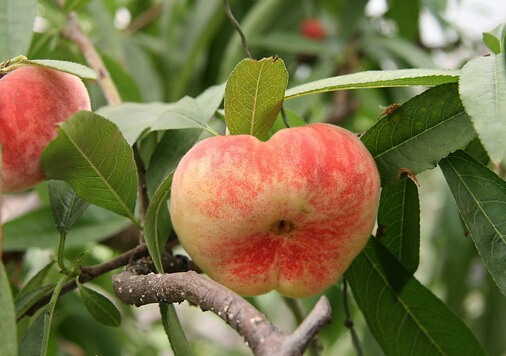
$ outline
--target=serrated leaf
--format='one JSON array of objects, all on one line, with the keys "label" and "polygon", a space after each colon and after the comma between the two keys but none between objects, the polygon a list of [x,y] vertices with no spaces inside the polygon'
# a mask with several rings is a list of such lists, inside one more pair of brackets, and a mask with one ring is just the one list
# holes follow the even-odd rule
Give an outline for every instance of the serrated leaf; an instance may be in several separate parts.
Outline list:
[{"label": "serrated leaf", "polygon": [[387,356],[424,356],[428,355],[461,356],[476,356],[485,355],[482,347],[468,328],[447,306],[413,277],[377,239],[371,238],[362,253],[354,260],[346,273],[355,299],[365,318],[370,329]]},{"label": "serrated leaf", "polygon": [[9,280],[3,264],[0,261],[0,333],[2,340],[0,343],[0,355],[8,355],[17,356],[17,338],[16,319],[13,299]]},{"label": "serrated leaf", "polygon": [[2,0],[0,3],[0,37],[3,41],[0,41],[0,62],[7,59],[23,54],[27,54],[30,45],[35,17],[35,12],[37,0]]},{"label": "serrated leaf", "polygon": [[66,235],[72,226],[83,213],[90,204],[78,196],[70,186],[65,181],[60,181],[52,180],[48,182],[50,203],[52,215],[57,229],[61,235]]},{"label": "serrated leaf", "polygon": [[265,58],[259,61],[249,59],[245,59],[238,64],[228,78],[225,90],[225,121],[231,134],[249,134],[261,139],[269,132],[282,106],[288,79],[288,73],[282,60],[277,58]]},{"label": "serrated leaf", "polygon": [[483,39],[485,43],[491,51],[492,50],[496,55],[504,51],[503,42],[506,37],[506,23],[504,23],[499,25],[490,31],[483,33]]},{"label": "serrated leaf", "polygon": [[43,170],[47,178],[66,181],[79,196],[91,203],[127,217],[137,224],[134,214],[134,210],[137,193],[137,174],[132,150],[115,124],[104,118],[91,112],[82,111],[73,115],[66,121],[62,123],[58,131],[58,137],[49,144],[43,152],[41,162]]},{"label": "serrated leaf", "polygon": [[105,325],[112,326],[116,327],[121,325],[121,315],[119,311],[109,299],[103,295],[79,283],[78,282],[78,286],[81,298],[86,308],[92,317],[99,322]]},{"label": "serrated leaf", "polygon": [[371,153],[375,160],[380,174],[383,187],[398,182],[398,175],[401,168],[407,169],[416,174],[428,169],[434,168],[440,159],[466,144],[476,136],[475,132],[469,117],[464,110],[457,91],[457,84],[446,84],[432,88],[413,98],[369,129],[363,137],[362,141]]},{"label": "serrated leaf", "polygon": [[459,80],[460,70],[424,69],[402,69],[400,70],[378,71],[367,71],[323,79],[301,85],[288,89],[285,94],[285,100],[291,99],[305,95],[324,92],[347,89],[370,88],[398,87],[409,86],[435,86],[447,83],[453,83]]},{"label": "serrated leaf", "polygon": [[506,102],[504,99],[506,96],[506,67],[505,58],[506,54],[502,53],[496,56],[481,57],[471,60],[462,68],[461,77],[459,83],[459,90],[463,104],[473,123],[477,133],[480,138],[492,161],[498,164],[505,157],[506,151],[506,140],[504,140],[506,133]]},{"label": "serrated leaf", "polygon": [[170,192],[173,174],[172,172],[162,183],[155,193],[146,212],[144,229],[145,239],[148,250],[158,272],[163,274],[162,254],[170,232],[172,228],[167,202]]},{"label": "serrated leaf", "polygon": [[503,293],[506,294],[506,236],[506,182],[469,155],[462,151],[458,151],[441,160],[440,166],[447,181],[458,207],[460,214],[466,225],[480,255],[492,276]]},{"label": "serrated leaf", "polygon": [[411,179],[407,179],[390,186],[382,188],[380,203],[378,213],[378,225],[381,232],[377,236],[380,240],[389,250],[403,265],[409,273],[413,274],[417,270],[419,261],[420,231],[420,209],[417,185]]},{"label": "serrated leaf", "polygon": [[167,130],[164,134],[151,157],[147,171],[147,182],[148,194],[152,196],[166,177],[175,170],[179,162],[189,149],[193,146],[200,136],[202,129],[182,129],[180,130]]},{"label": "serrated leaf", "polygon": [[163,113],[174,107],[174,103],[170,104],[155,102],[153,103],[124,103],[113,105],[104,106],[98,109],[96,113],[106,118],[116,124],[129,144],[132,146],[143,132],[149,130],[154,123],[160,118]]},{"label": "serrated leaf", "polygon": [[212,134],[217,134],[206,124],[209,119],[201,108],[196,99],[186,96],[180,100],[173,106],[161,114],[157,121],[151,126],[151,131],[166,130],[178,129],[199,128],[206,130]]},{"label": "serrated leaf", "polygon": [[164,329],[168,337],[170,344],[175,356],[194,356],[193,352],[184,332],[181,326],[177,313],[173,304],[160,304],[160,310]]}]

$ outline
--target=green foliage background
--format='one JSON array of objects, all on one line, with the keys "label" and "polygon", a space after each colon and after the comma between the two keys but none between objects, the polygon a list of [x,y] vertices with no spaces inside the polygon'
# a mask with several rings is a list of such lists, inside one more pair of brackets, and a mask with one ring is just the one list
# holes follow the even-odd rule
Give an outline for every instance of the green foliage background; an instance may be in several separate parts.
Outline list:
[{"label": "green foliage background", "polygon": [[[254,59],[278,55],[284,61],[289,77],[285,105],[291,123],[332,122],[356,132],[369,130],[363,140],[378,161],[386,198],[380,207],[379,224],[390,224],[380,244],[374,241],[350,268],[349,275],[356,300],[351,302],[352,316],[366,355],[404,355],[420,353],[478,355],[482,350],[465,349],[469,331],[454,319],[463,320],[490,356],[506,354],[506,305],[504,280],[493,280],[486,268],[502,275],[502,255],[485,252],[505,249],[501,231],[504,184],[504,136],[506,112],[504,96],[477,98],[472,88],[489,86],[497,71],[504,72],[504,27],[493,28],[484,40],[496,56],[471,59],[490,52],[481,41],[472,41],[442,16],[448,2],[437,0],[415,1],[389,0],[389,10],[379,17],[367,17],[364,11],[368,1],[339,0],[240,0],[230,1],[233,12],[241,24]],[[141,156],[148,164],[148,192],[156,204],[149,213],[169,227],[162,202],[166,192],[156,189],[170,185],[169,175],[179,159],[197,140],[224,129],[222,113],[215,114],[225,90],[223,85],[244,54],[238,35],[226,17],[221,0],[69,0],[64,3],[66,11],[76,10],[84,29],[101,54],[125,104],[118,110],[108,105],[96,81],[87,81],[94,111],[115,123],[124,137],[113,142],[123,155],[130,182],[112,203],[119,215],[91,204],[67,234],[65,258],[74,262],[83,250],[89,250],[86,265],[104,262],[128,247],[114,245],[109,239],[135,221],[134,168],[128,148],[141,136]],[[171,353],[157,307],[131,308],[117,303],[123,317],[120,329],[99,325],[86,311],[77,291],[64,296],[58,304],[48,342],[48,355],[165,355]],[[40,207],[2,225],[5,268],[0,271],[0,306],[3,335],[13,338],[16,332],[4,322],[16,318],[1,306],[9,304],[10,289],[20,298],[19,289],[35,274],[34,291],[58,280],[57,266],[52,265],[36,275],[57,251],[59,235],[52,218],[47,183],[31,192],[40,198]],[[23,54],[30,59],[58,59],[87,64],[76,46],[61,35],[66,24],[65,15],[54,0],[3,0],[0,5],[0,60]],[[183,305],[175,307],[195,355],[250,355],[250,351],[227,325],[214,315]],[[333,323],[322,331],[323,355],[355,355],[344,319],[340,282],[326,292],[333,306]],[[297,322],[281,297],[272,293],[250,300],[283,330],[291,333]],[[443,31],[454,31],[455,35],[440,48],[433,48],[422,40],[419,21],[422,13],[430,13]],[[314,16],[320,18],[329,36],[323,41],[312,41],[300,35],[298,27],[305,18]],[[368,72],[353,77],[325,78],[359,72],[411,68],[422,68],[403,77],[370,79]],[[407,318],[419,330],[428,330],[417,342],[404,338],[389,321]],[[395,182],[397,169],[416,157],[419,189],[410,181]],[[430,315],[422,310],[429,304],[433,313],[446,315],[435,295],[452,310],[445,325],[432,325]],[[384,308],[374,293],[385,286],[385,306],[394,300],[412,307],[401,311]],[[108,274],[93,281],[92,286],[114,299]],[[431,99],[435,108],[450,108],[451,115],[441,109],[413,120],[417,107],[423,107]],[[393,269],[407,287],[400,292],[396,288],[388,289],[388,269]],[[493,129],[490,122],[473,121],[475,110],[498,114]],[[440,144],[427,151],[423,138],[440,128]],[[384,109],[392,103],[404,103],[415,96],[402,109],[377,122]],[[453,58],[453,72],[430,71],[442,66],[437,58]],[[154,242],[154,249],[160,248],[158,227],[145,225]],[[31,322],[26,317],[18,323],[17,336],[20,340]],[[89,124],[98,130],[118,130],[99,120]],[[380,333],[399,335],[396,345],[383,345],[388,338]],[[488,165],[490,156],[497,165],[493,176],[478,161]],[[317,298],[302,300],[303,308],[309,312]],[[430,340],[448,333],[434,351]],[[438,159],[466,145],[466,153],[461,150],[445,158],[437,169]],[[424,85],[444,84],[420,96]],[[381,311],[373,321],[364,310],[370,309]],[[390,138],[395,136],[398,149],[392,152]],[[303,87],[298,85],[322,79],[327,81]],[[496,84],[504,95],[505,81],[501,79]],[[493,240],[479,234],[492,229]],[[369,88],[335,92],[337,88]],[[413,127],[399,125],[414,122]],[[36,18],[35,32],[30,31]],[[419,141],[413,142],[414,131]]]}]

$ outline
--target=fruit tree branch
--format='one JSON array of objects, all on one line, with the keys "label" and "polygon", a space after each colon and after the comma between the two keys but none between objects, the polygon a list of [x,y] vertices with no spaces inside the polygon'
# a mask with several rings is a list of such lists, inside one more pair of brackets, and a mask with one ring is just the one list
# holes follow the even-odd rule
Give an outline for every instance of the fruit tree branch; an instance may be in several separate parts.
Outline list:
[{"label": "fruit tree branch", "polygon": [[116,294],[124,303],[139,306],[152,303],[180,303],[186,300],[198,306],[204,311],[211,311],[217,315],[242,336],[255,355],[262,356],[272,355],[283,356],[303,355],[304,351],[320,330],[331,321],[331,311],[328,299],[323,296],[311,312],[295,331],[290,336],[283,333],[267,320],[265,316],[239,295],[218,283],[193,271],[178,273],[150,274],[137,274],[140,268],[129,266],[126,270],[112,277],[113,288]]}]

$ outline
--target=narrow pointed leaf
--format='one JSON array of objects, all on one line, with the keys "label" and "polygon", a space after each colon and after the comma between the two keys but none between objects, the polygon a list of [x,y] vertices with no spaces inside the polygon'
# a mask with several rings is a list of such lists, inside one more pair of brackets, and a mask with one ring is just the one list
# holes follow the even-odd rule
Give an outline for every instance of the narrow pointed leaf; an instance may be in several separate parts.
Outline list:
[{"label": "narrow pointed leaf", "polygon": [[60,126],[58,137],[47,146],[42,155],[41,164],[47,178],[66,181],[76,193],[88,202],[129,218],[134,222],[136,221],[133,214],[137,195],[137,182],[136,167],[133,156],[133,152],[116,125],[102,117],[90,112],[82,111],[75,114]]},{"label": "narrow pointed leaf", "polygon": [[387,249],[384,245],[375,238],[371,238],[368,244],[361,254],[355,259],[346,273],[355,299],[365,318],[370,329],[387,356],[424,356],[428,355],[461,356],[480,356],[485,354],[481,346],[467,326],[439,299],[415,279]]},{"label": "narrow pointed leaf", "polygon": [[474,158],[462,151],[458,151],[441,160],[440,166],[451,190],[458,207],[460,214],[466,225],[480,255],[492,276],[503,293],[506,294],[506,182]]},{"label": "narrow pointed leaf", "polygon": [[162,254],[170,232],[172,227],[167,202],[169,195],[172,182],[173,173],[171,173],[162,183],[155,193],[146,212],[144,232],[146,244],[156,268],[159,273],[163,273],[162,258]]},{"label": "narrow pointed leaf", "polygon": [[462,69],[459,85],[459,89],[462,101],[467,112],[470,116],[477,133],[480,138],[492,161],[498,164],[505,157],[506,151],[506,140],[503,139],[506,135],[506,102],[504,99],[506,96],[506,73],[505,52],[496,56],[480,57],[472,60],[465,65]]},{"label": "narrow pointed leaf", "polygon": [[383,187],[398,182],[399,169],[403,168],[417,174],[425,170],[434,168],[440,159],[471,141],[476,135],[469,117],[464,110],[457,91],[457,84],[446,84],[432,88],[413,98],[392,113],[388,115],[367,131],[362,140],[373,156],[379,169]]},{"label": "narrow pointed leaf", "polygon": [[66,235],[72,226],[86,209],[90,204],[78,196],[70,186],[65,181],[60,181],[52,180],[48,182],[51,210],[57,229],[61,235]]},{"label": "narrow pointed leaf", "polygon": [[282,106],[288,79],[288,73],[282,60],[278,58],[266,58],[259,61],[245,59],[238,64],[228,79],[225,90],[225,118],[227,126],[231,134],[249,134],[261,139],[269,132]]},{"label": "narrow pointed leaf", "polygon": [[94,70],[82,64],[78,63],[59,60],[27,60],[26,63],[45,67],[54,69],[72,74],[84,79],[95,80],[97,79],[97,75]]},{"label": "narrow pointed leaf", "polygon": [[16,297],[15,304],[16,319],[21,317],[38,301],[42,298],[45,294],[53,289],[55,285],[53,283],[52,285],[48,285],[37,288],[19,297]]},{"label": "narrow pointed leaf", "polygon": [[367,71],[323,79],[293,87],[286,91],[285,99],[290,99],[310,94],[347,89],[370,88],[398,87],[411,86],[435,86],[447,83],[457,82],[460,74],[460,70],[424,69],[403,69],[401,70],[379,71]]},{"label": "narrow pointed leaf", "polygon": [[193,352],[184,332],[181,326],[177,313],[173,304],[160,304],[160,308],[162,320],[163,325],[173,352],[175,356],[194,356]]},{"label": "narrow pointed leaf", "polygon": [[49,263],[34,275],[16,295],[16,299],[17,299],[30,292],[43,286],[46,278],[52,269],[55,265],[55,261],[52,261]]},{"label": "narrow pointed leaf", "polygon": [[121,315],[119,311],[109,299],[103,295],[93,290],[78,283],[78,286],[81,297],[86,308],[92,317],[99,322],[105,325],[117,327],[121,324]]},{"label": "narrow pointed leaf", "polygon": [[203,117],[206,122],[210,120],[217,110],[223,101],[225,91],[225,87],[226,83],[223,84],[212,86],[207,89],[197,97],[195,99],[200,107],[203,111]]},{"label": "narrow pointed leaf", "polygon": [[412,274],[417,270],[419,261],[420,231],[420,207],[419,203],[418,190],[415,183],[411,179],[406,179],[394,185],[382,188],[380,203],[378,213],[378,220],[379,230],[382,231],[381,236],[377,236],[380,240],[389,250],[404,266],[408,272]]},{"label": "narrow pointed leaf", "polygon": [[19,355],[28,356],[38,356],[45,355],[46,351],[43,346],[45,335],[49,333],[50,327],[48,326],[50,322],[50,318],[49,313],[51,312],[51,308],[48,306],[46,306],[41,314],[37,316],[34,322],[30,326],[22,338],[19,345],[18,352]]},{"label": "narrow pointed leaf", "polygon": [[0,343],[0,355],[8,355],[17,356],[17,340],[16,319],[13,299],[9,280],[3,264],[0,261],[0,333],[2,341]]}]

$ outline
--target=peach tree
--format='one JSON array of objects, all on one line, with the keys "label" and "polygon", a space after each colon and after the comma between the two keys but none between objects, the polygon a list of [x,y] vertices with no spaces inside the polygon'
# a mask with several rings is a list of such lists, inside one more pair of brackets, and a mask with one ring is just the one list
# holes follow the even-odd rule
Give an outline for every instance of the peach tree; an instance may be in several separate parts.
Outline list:
[{"label": "peach tree", "polygon": [[[131,305],[159,304],[161,321],[175,355],[192,355],[193,338],[186,336],[174,304],[186,301],[218,316],[239,334],[255,355],[301,355],[306,351],[319,354],[318,334],[340,335],[339,326],[349,331],[356,354],[362,354],[361,344],[353,322],[359,312],[384,355],[485,355],[483,343],[457,313],[415,276],[420,264],[421,196],[417,176],[429,170],[440,170],[459,211],[463,239],[473,239],[475,255],[494,280],[493,287],[506,294],[504,222],[506,187],[502,163],[505,155],[506,107],[503,99],[506,95],[505,24],[483,35],[491,53],[468,61],[460,70],[428,69],[365,70],[289,85],[288,61],[275,57],[240,60],[222,82],[171,101],[121,100],[121,79],[115,82],[108,56],[99,54],[84,33],[75,12],[83,4],[58,2],[66,20],[64,36],[75,43],[88,67],[62,61],[18,59],[4,64],[0,72],[13,71],[12,65],[45,67],[68,72],[100,84],[90,93],[102,92],[104,105],[75,113],[57,126],[58,136],[46,145],[39,162],[48,184],[38,188],[47,195],[45,208],[27,214],[58,234],[57,242],[37,235],[23,217],[3,224],[0,240],[5,257],[33,246],[49,249],[55,258],[23,283],[16,283],[13,271],[0,264],[0,355],[47,355],[57,349],[54,332],[65,298],[79,299],[97,323],[119,328]],[[291,103],[331,92],[406,87],[422,88],[418,94],[386,108],[364,131],[333,139],[332,133],[315,135],[293,150],[291,144],[321,123],[308,123]],[[272,243],[272,235],[256,240],[253,231],[273,215],[275,236],[292,233],[300,220],[274,216],[279,211],[290,211],[293,200],[307,216],[313,210],[330,217],[317,221],[319,229],[295,249],[282,258],[295,265],[309,291],[296,284],[283,289],[289,297],[306,297],[307,315],[300,311],[300,300],[280,298],[293,312],[299,324],[292,333],[282,332],[267,318],[253,296],[274,289],[265,274],[272,274],[266,258],[289,253]],[[240,145],[232,143],[232,149],[216,151],[201,143],[240,137],[259,146],[278,140],[274,150],[260,150],[251,162],[237,157]],[[123,239],[120,251],[100,262],[85,249],[85,243],[97,244],[111,235],[134,236],[127,249]],[[202,163],[189,173],[177,165],[191,153],[199,158],[212,151],[211,165],[201,171]],[[335,141],[349,138],[364,151],[343,162],[339,158],[350,146]],[[106,282],[115,296],[89,286],[103,274],[111,278]],[[223,264],[238,269],[241,287],[229,282]],[[359,234],[361,243],[331,244],[332,239],[346,239]],[[275,188],[266,188],[271,179],[294,174],[298,179],[280,180]],[[325,164],[304,166],[296,162],[302,155]],[[10,114],[8,106],[0,107],[0,130]],[[199,196],[206,195],[206,217],[200,216]],[[256,195],[265,188],[267,199],[247,201],[247,196]],[[1,135],[5,158],[12,137]],[[348,287],[352,293],[357,313],[350,312]],[[332,248],[345,255],[345,263],[332,257]],[[293,189],[310,176],[314,184]],[[250,220],[238,219],[234,214],[246,215],[258,211]],[[178,233],[189,255],[180,252]],[[278,205],[269,199],[277,195],[285,196]],[[324,287],[312,285],[324,274]],[[173,186],[173,179],[182,180],[188,174],[189,180]],[[307,202],[300,203],[302,192],[307,192]],[[238,229],[244,238],[232,240]],[[189,188],[170,196],[182,185]],[[171,74],[184,79],[185,71]],[[347,230],[333,228],[347,223]],[[269,288],[257,287],[267,280]],[[317,193],[325,181],[322,197]],[[207,245],[218,238],[220,245]]]}]

